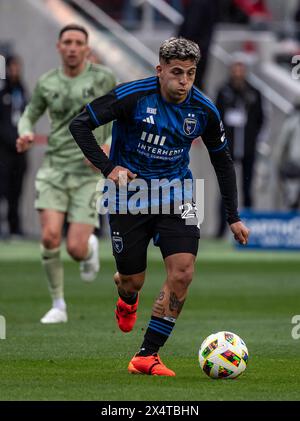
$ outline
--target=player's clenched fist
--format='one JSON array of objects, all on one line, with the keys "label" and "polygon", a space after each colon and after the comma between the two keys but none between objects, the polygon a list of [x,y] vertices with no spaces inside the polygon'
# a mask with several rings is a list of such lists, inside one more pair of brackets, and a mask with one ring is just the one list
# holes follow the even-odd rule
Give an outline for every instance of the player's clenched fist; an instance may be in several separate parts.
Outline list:
[{"label": "player's clenched fist", "polygon": [[34,134],[32,133],[24,135],[23,135],[19,137],[16,141],[16,148],[18,153],[22,153],[26,151],[32,146],[34,139]]},{"label": "player's clenched fist", "polygon": [[121,166],[116,166],[111,172],[108,176],[107,178],[111,180],[116,184],[120,186],[124,186],[136,177],[136,174],[134,174],[129,170],[128,169]]}]

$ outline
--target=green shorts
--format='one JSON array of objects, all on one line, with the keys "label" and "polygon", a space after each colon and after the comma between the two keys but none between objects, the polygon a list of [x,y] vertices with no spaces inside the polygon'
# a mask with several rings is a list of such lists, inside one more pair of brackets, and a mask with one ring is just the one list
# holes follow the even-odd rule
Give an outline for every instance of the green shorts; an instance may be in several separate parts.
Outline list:
[{"label": "green shorts", "polygon": [[39,210],[46,209],[51,209],[66,213],[68,223],[75,222],[88,224],[99,227],[99,219],[96,207],[97,201],[101,196],[101,192],[96,190],[97,186],[97,182],[101,179],[101,175],[81,175],[69,173],[65,173],[60,170],[50,167],[42,166],[37,173],[35,184],[36,192],[35,209]]}]

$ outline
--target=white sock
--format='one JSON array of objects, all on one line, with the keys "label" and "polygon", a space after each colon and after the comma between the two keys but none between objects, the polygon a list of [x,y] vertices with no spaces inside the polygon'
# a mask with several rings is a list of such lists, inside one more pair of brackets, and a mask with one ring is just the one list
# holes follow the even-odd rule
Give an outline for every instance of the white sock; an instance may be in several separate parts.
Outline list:
[{"label": "white sock", "polygon": [[53,299],[53,308],[54,308],[64,311],[66,310],[66,304],[64,299],[62,298],[56,298],[58,299]]},{"label": "white sock", "polygon": [[90,244],[89,242],[88,245],[88,249],[86,257],[83,259],[85,261],[90,259],[92,255],[93,249],[91,245]]}]

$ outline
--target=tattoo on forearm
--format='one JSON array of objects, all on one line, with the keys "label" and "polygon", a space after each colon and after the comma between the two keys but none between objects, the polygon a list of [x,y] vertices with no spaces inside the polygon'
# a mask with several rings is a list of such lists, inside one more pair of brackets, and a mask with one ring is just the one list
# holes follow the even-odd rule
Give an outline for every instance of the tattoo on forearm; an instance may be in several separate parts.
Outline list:
[{"label": "tattoo on forearm", "polygon": [[185,300],[179,301],[175,293],[171,292],[170,294],[169,307],[170,311],[176,311],[178,315],[181,311],[184,304]]}]

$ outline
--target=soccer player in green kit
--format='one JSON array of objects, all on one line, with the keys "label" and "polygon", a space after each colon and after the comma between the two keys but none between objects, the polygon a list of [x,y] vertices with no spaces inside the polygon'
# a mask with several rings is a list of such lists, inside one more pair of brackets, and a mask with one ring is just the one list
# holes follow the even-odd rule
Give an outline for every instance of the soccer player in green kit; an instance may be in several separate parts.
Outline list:
[{"label": "soccer player in green kit", "polygon": [[[74,142],[68,127],[70,122],[86,104],[98,96],[105,94],[115,87],[115,78],[111,71],[104,66],[87,62],[86,57],[89,51],[88,34],[85,28],[74,23],[61,29],[56,46],[62,61],[62,67],[48,72],[38,80],[30,102],[23,113],[18,125],[19,137],[16,143],[17,151],[21,153],[29,149],[34,143],[33,125],[48,109],[51,125],[51,131],[46,152],[42,166],[36,175],[36,187],[37,195],[34,207],[39,210],[42,235],[41,254],[52,300],[52,308],[40,319],[43,324],[67,322],[67,312],[64,291],[63,267],[60,257],[60,248],[65,217],[69,224],[66,242],[67,249],[72,258],[80,262],[80,272],[82,280],[93,281],[99,270],[98,241],[93,232],[98,223],[98,215],[96,209],[96,186],[100,176],[84,157],[81,151]],[[95,131],[98,143],[102,145],[111,138],[111,125],[106,125]]]}]

